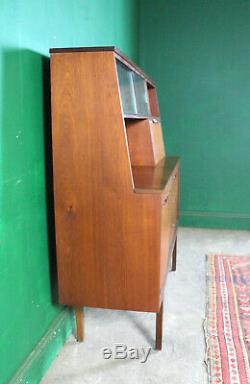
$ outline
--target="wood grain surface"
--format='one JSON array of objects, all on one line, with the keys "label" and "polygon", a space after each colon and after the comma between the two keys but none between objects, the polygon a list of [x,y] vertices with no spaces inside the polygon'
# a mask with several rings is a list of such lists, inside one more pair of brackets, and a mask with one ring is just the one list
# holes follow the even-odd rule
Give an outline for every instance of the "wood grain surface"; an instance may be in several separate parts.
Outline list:
[{"label": "wood grain surface", "polygon": [[[122,111],[116,67],[117,53],[111,50],[95,51],[61,51],[51,50],[51,74],[54,182],[57,256],[60,303],[80,307],[84,306],[145,311],[159,312],[162,299],[162,288],[170,253],[171,245],[176,235],[177,211],[178,200],[174,199],[178,191],[178,159],[174,157],[161,157],[165,155],[160,124],[153,124],[148,120],[128,123]],[[153,165],[148,166],[146,160],[151,152]],[[134,131],[136,124],[138,129],[144,130],[145,137]],[[162,202],[167,192],[168,203]],[[143,142],[138,146],[138,134]],[[134,166],[139,159],[140,166]]]}]

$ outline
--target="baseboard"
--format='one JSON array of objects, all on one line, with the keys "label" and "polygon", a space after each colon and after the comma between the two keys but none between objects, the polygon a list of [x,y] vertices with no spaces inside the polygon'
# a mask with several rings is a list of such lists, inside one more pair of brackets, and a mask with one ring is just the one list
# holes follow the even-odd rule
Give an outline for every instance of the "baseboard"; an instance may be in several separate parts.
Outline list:
[{"label": "baseboard", "polygon": [[180,212],[180,226],[197,227],[212,228],[244,230],[250,230],[250,214],[217,212],[190,211],[184,211],[186,210]]},{"label": "baseboard", "polygon": [[9,382],[9,384],[19,384],[28,383],[37,384],[39,383],[53,361],[59,351],[72,331],[73,325],[73,317],[72,313],[69,309],[65,308],[55,319],[50,326],[46,333],[38,343],[28,357]]}]

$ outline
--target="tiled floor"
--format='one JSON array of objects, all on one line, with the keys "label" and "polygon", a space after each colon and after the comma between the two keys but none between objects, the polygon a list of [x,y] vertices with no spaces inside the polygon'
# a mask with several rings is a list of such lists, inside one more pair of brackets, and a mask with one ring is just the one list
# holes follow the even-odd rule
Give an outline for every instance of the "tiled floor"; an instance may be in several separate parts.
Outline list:
[{"label": "tiled floor", "polygon": [[220,252],[232,254],[250,254],[250,231],[229,231],[180,228],[178,238],[178,252],[177,271],[169,274],[166,289],[164,319],[164,340],[162,352],[157,352],[152,349],[146,362],[141,364],[140,359],[115,359],[111,358],[107,360],[103,359],[102,349],[106,347],[113,350],[116,343],[122,343],[129,347],[153,347],[154,343],[155,318],[154,314],[105,310],[89,309],[85,310],[85,341],[81,344],[77,343],[72,335],[42,381],[42,384],[81,384],[85,383],[120,384],[126,383],[141,384],[154,384],[158,383],[179,384],[201,384],[206,383],[205,350],[203,323],[205,315],[206,269],[205,255],[211,252]]}]

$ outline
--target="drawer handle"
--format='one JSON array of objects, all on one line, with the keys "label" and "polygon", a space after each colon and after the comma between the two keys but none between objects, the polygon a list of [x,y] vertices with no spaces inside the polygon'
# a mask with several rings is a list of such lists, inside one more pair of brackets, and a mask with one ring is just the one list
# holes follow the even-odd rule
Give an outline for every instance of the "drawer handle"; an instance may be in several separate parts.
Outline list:
[{"label": "drawer handle", "polygon": [[158,119],[153,118],[152,121],[155,125],[158,121],[156,120]]},{"label": "drawer handle", "polygon": [[174,174],[173,179],[175,180],[177,176],[177,174]]},{"label": "drawer handle", "polygon": [[165,205],[166,204],[168,200],[168,196],[167,195],[164,199],[163,204]]}]

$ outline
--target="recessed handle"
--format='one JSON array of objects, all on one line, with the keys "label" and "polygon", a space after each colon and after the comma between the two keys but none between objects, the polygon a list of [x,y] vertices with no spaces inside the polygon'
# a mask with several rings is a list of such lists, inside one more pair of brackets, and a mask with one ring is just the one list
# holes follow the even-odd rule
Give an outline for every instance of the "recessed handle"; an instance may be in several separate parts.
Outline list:
[{"label": "recessed handle", "polygon": [[169,196],[166,196],[163,201],[163,205],[167,204]]}]

